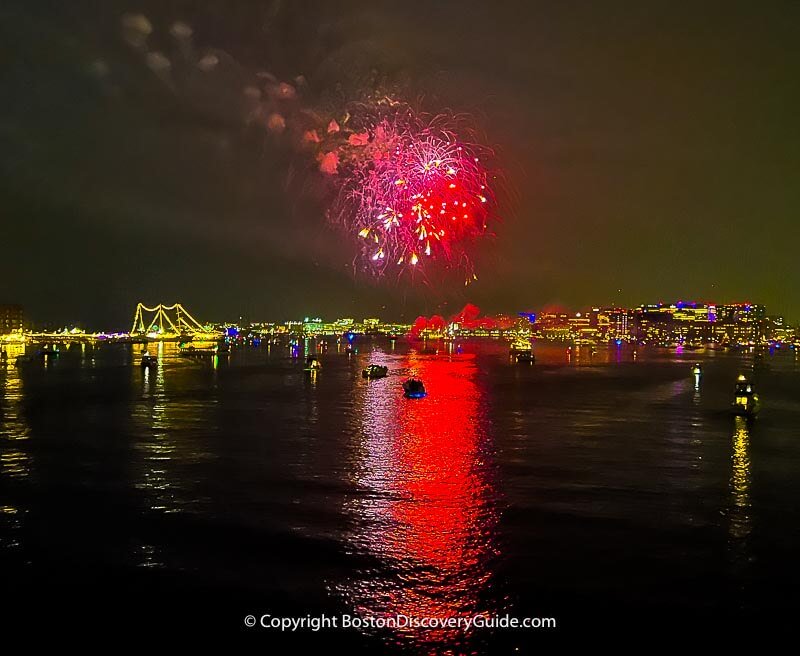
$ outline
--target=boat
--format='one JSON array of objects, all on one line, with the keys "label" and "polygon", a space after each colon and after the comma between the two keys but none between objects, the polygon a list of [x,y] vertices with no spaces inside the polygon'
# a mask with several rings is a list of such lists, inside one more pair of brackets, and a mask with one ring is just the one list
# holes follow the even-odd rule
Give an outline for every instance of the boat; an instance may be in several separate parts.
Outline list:
[{"label": "boat", "polygon": [[397,334],[393,333],[392,332],[389,336],[390,341],[395,341],[399,339],[399,337]]},{"label": "boat", "polygon": [[754,416],[760,411],[761,403],[758,395],[754,390],[752,383],[743,374],[738,377],[734,395],[733,410],[734,414],[742,416]]},{"label": "boat", "polygon": [[219,345],[200,347],[192,345],[181,347],[179,350],[180,355],[188,357],[210,357],[224,355],[230,355],[230,351],[229,346],[226,344],[221,346]]},{"label": "boat", "polygon": [[345,349],[345,354],[349,356],[354,355],[356,352],[355,348],[351,345],[348,345]]},{"label": "boat", "polygon": [[694,380],[694,386],[695,390],[699,390],[700,386],[700,382],[702,377],[702,368],[700,363],[695,363],[692,368],[692,372]]},{"label": "boat", "polygon": [[143,369],[146,368],[152,368],[158,365],[158,357],[154,355],[150,355],[148,351],[144,351],[141,358],[140,365]]},{"label": "boat", "polygon": [[419,354],[424,355],[437,355],[439,350],[433,347],[425,347],[419,350]]},{"label": "boat", "polygon": [[215,347],[209,348],[200,348],[190,345],[179,349],[180,355],[190,357],[208,357],[216,355],[217,351]]},{"label": "boat", "polygon": [[516,353],[515,360],[517,363],[524,364],[531,364],[535,363],[535,357],[532,351],[524,351]]},{"label": "boat", "polygon": [[510,354],[513,355],[520,353],[532,352],[532,348],[531,344],[529,340],[521,339],[517,339],[513,341],[510,347]]},{"label": "boat", "polygon": [[371,379],[375,379],[385,377],[388,373],[388,367],[375,364],[369,364],[362,372],[362,377]]},{"label": "boat", "polygon": [[316,372],[320,370],[322,366],[321,361],[314,355],[308,356],[304,370],[308,372]]},{"label": "boat", "polygon": [[423,383],[421,380],[414,378],[409,378],[403,383],[404,397],[412,399],[418,399],[426,396],[426,391]]}]

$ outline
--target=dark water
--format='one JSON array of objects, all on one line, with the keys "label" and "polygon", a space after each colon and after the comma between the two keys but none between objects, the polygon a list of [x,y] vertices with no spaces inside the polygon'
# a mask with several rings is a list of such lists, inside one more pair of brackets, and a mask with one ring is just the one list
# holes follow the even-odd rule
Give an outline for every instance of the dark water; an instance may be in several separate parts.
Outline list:
[{"label": "dark water", "polygon": [[[0,560],[8,626],[51,624],[134,629],[139,634],[167,630],[189,635],[216,633],[253,637],[262,644],[342,645],[352,651],[430,653],[529,653],[547,633],[725,630],[762,626],[795,612],[800,540],[800,364],[792,351],[769,354],[753,374],[765,406],[756,422],[737,420],[727,412],[735,376],[752,365],[752,355],[705,351],[688,353],[582,349],[569,357],[563,346],[539,345],[536,365],[511,365],[503,343],[465,344],[463,353],[420,355],[407,345],[363,342],[354,358],[328,350],[320,373],[312,378],[284,348],[239,351],[219,363],[179,358],[168,344],[152,374],[132,365],[131,346],[74,347],[52,363],[0,370]],[[558,629],[371,629],[280,635],[274,630],[244,627],[245,614],[278,616],[335,615],[440,617],[482,614],[556,618]],[[423,377],[430,395],[418,401],[403,399],[400,382],[411,373]],[[368,361],[389,365],[390,377],[369,382],[358,375]],[[702,360],[705,372],[697,390],[688,365]]]}]

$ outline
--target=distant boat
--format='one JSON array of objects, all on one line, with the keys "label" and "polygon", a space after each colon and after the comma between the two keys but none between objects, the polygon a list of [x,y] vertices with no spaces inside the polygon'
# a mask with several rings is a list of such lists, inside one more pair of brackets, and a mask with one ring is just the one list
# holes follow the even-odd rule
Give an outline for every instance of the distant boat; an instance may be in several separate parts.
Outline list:
[{"label": "distant boat", "polygon": [[418,399],[426,396],[426,391],[423,383],[421,380],[414,378],[409,378],[403,383],[404,397],[412,399]]},{"label": "distant boat", "polygon": [[512,343],[510,347],[510,354],[513,355],[520,353],[532,352],[532,346],[529,340],[520,339],[516,339]]},{"label": "distant boat", "polygon": [[211,357],[221,355],[229,355],[230,353],[229,347],[225,345],[221,347],[217,345],[209,347],[197,347],[193,345],[180,347],[179,352],[180,355],[188,357]]},{"label": "distant boat", "polygon": [[734,414],[745,416],[754,416],[760,411],[761,405],[759,397],[750,381],[744,375],[740,375],[737,380],[734,396],[733,409]]},{"label": "distant boat", "polygon": [[535,363],[535,357],[532,351],[526,351],[518,352],[515,357],[515,362],[522,364],[531,364]]},{"label": "distant boat", "polygon": [[157,366],[158,362],[158,357],[154,355],[150,355],[146,350],[142,355],[140,363],[141,368],[152,368]]},{"label": "distant boat", "polygon": [[322,363],[316,356],[312,355],[308,356],[304,370],[308,372],[318,372],[322,367]]},{"label": "distant boat", "polygon": [[362,377],[371,379],[375,379],[385,377],[388,373],[388,367],[374,364],[371,364],[362,371]]}]

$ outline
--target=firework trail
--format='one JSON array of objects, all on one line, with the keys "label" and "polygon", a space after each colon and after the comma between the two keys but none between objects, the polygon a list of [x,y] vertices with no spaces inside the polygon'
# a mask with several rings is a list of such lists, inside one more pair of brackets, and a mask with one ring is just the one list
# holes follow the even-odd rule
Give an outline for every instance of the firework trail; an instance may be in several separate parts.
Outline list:
[{"label": "firework trail", "polygon": [[[496,173],[485,165],[494,158],[491,150],[478,144],[468,119],[462,115],[422,113],[392,95],[378,92],[352,103],[341,99],[318,110],[302,98],[306,83],[301,77],[286,83],[267,73],[250,74],[221,50],[197,51],[191,42],[192,29],[183,23],[175,23],[169,32],[178,43],[182,66],[175,66],[163,53],[150,51],[147,42],[154,28],[143,16],[125,16],[122,24],[124,40],[142,55],[145,63],[172,92],[196,98],[209,96],[204,88],[238,89],[239,98],[217,98],[213,111],[233,110],[246,125],[259,127],[296,150],[325,187],[326,222],[353,240],[358,254],[353,263],[354,271],[373,276],[428,280],[433,272],[456,273],[468,284],[477,279],[472,256],[498,220],[495,190]],[[178,70],[187,71],[178,79]]]}]

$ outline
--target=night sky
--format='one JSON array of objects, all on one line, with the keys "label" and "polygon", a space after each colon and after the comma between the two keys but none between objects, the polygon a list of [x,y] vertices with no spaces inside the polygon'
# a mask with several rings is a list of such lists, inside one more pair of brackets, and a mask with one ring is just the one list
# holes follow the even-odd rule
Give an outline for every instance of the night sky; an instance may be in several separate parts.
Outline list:
[{"label": "night sky", "polygon": [[[91,328],[126,328],[136,303],[182,302],[201,320],[292,318],[305,315],[412,318],[420,313],[453,313],[470,300],[489,312],[513,312],[555,304],[571,307],[690,299],[765,302],[769,311],[800,319],[800,291],[797,261],[800,209],[800,2],[543,2],[261,1],[43,2],[6,0],[0,8],[0,187],[1,212],[0,302],[21,302],[35,322],[79,322]],[[443,107],[471,113],[496,151],[508,182],[502,221],[478,261],[479,281],[470,287],[375,283],[352,276],[349,239],[324,227],[319,199],[301,185],[286,184],[296,157],[264,134],[245,128],[236,110],[245,78],[232,74],[190,99],[152,71],[123,38],[122,15],[145,14],[154,28],[147,47],[164,52],[177,70],[182,55],[168,32],[177,19],[191,26],[193,51],[226,53],[236,71],[267,71],[286,81],[303,74],[313,98],[352,92],[374,76],[399,85],[434,111]]]}]

